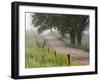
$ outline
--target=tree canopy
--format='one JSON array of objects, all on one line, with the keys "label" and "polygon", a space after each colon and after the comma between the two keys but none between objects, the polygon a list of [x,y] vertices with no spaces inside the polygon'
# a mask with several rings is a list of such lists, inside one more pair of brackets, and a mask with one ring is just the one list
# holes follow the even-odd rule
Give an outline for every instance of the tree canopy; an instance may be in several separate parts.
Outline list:
[{"label": "tree canopy", "polygon": [[68,33],[69,33],[71,42],[73,44],[75,44],[77,40],[78,45],[79,44],[81,44],[82,37],[82,33],[86,28],[89,23],[89,16],[87,15],[74,15],[60,14],[55,14],[41,13],[36,13],[34,14],[33,14],[32,18],[33,18],[32,22],[36,28],[37,26],[38,28],[38,32],[40,33],[48,29],[51,29],[52,31],[52,28],[56,28],[60,33],[62,36],[63,37],[65,37],[65,34]]}]

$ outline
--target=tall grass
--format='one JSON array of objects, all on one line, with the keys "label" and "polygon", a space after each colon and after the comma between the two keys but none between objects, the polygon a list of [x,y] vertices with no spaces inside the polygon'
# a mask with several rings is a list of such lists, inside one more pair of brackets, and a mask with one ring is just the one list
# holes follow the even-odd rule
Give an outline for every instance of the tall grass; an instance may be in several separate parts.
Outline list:
[{"label": "tall grass", "polygon": [[26,33],[25,42],[25,68],[33,68],[37,67],[35,68],[40,67],[52,67],[63,66],[70,66],[81,65],[79,64],[71,57],[71,63],[72,64],[68,65],[68,62],[67,55],[56,51],[54,49],[46,47],[47,46],[41,47],[37,46],[36,42],[39,41],[37,42],[42,43],[44,40],[42,36],[35,32],[31,31],[27,31]]},{"label": "tall grass", "polygon": [[49,51],[48,53],[48,48],[43,48],[45,49],[39,48],[26,48],[26,68],[39,67],[44,67],[57,66],[67,66],[67,59],[66,55],[59,53],[56,54],[56,55],[52,52],[55,52],[53,50],[49,50]]},{"label": "tall grass", "polygon": [[[26,53],[25,58],[25,67],[28,68],[43,67],[53,67],[57,66],[55,67],[60,66],[69,66],[68,64],[68,60],[66,55],[58,52],[55,53],[57,54],[55,54],[53,49],[49,49],[49,53],[48,50],[48,48],[43,48],[45,49],[41,48],[26,48],[26,52],[25,55]],[[71,65],[70,66],[74,66],[72,65],[76,66],[74,65],[80,65],[72,59],[71,58],[72,62],[71,60]]]}]

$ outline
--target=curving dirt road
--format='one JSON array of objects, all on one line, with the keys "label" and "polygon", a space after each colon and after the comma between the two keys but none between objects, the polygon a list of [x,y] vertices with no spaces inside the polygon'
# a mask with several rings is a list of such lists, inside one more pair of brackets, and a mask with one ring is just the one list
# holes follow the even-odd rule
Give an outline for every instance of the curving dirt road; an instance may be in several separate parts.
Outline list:
[{"label": "curving dirt road", "polygon": [[46,45],[51,48],[52,48],[57,51],[67,54],[69,54],[77,60],[77,62],[83,65],[88,65],[89,63],[89,53],[83,50],[69,47],[66,46],[63,41],[59,40],[55,37],[49,34],[48,35],[44,35],[44,37],[46,40]]}]

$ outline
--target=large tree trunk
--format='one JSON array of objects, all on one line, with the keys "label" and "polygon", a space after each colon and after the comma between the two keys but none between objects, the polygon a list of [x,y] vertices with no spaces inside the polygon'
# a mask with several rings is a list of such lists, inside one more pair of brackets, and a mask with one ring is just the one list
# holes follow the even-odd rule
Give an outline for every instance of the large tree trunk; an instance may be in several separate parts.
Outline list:
[{"label": "large tree trunk", "polygon": [[76,43],[75,38],[75,33],[73,32],[71,32],[70,35],[71,44],[75,44]]},{"label": "large tree trunk", "polygon": [[82,32],[77,32],[77,41],[78,45],[81,45],[82,37]]}]

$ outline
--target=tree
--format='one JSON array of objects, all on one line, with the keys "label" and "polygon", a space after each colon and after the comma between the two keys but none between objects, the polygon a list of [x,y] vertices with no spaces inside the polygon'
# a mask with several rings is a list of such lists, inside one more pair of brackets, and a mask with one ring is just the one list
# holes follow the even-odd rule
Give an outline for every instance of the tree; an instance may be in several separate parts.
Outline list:
[{"label": "tree", "polygon": [[40,33],[45,30],[50,29],[52,30],[52,28],[56,28],[60,33],[62,36],[63,37],[65,37],[65,34],[68,33],[69,33],[70,37],[71,43],[74,44],[76,43],[76,39],[77,39],[77,43],[80,44],[81,44],[82,36],[82,32],[85,30],[86,26],[89,22],[89,17],[86,15],[72,15],[58,14],[54,14],[40,13],[36,13],[32,16],[33,18],[32,24],[33,23],[35,27],[38,27],[38,32]]},{"label": "tree", "polygon": [[86,28],[89,23],[89,16],[85,15],[81,15],[83,16],[79,16],[77,20],[77,29],[79,30],[76,30],[77,36],[77,41],[79,45],[81,45],[82,35],[83,32]]},{"label": "tree", "polygon": [[54,29],[55,24],[53,19],[51,19],[55,16],[54,15],[41,13],[36,13],[32,16],[33,18],[32,22],[36,28],[37,26],[38,28],[38,32],[40,33],[48,29],[51,29],[51,31],[53,27]]}]

